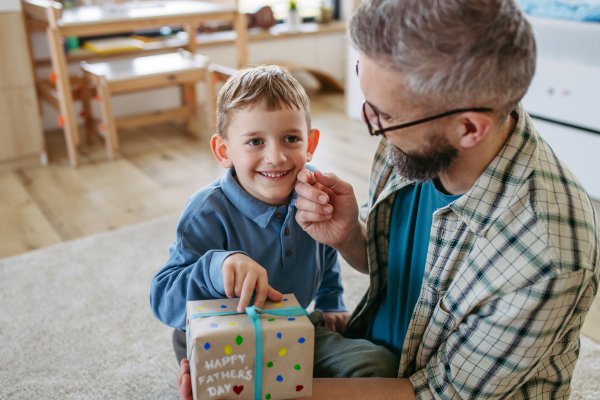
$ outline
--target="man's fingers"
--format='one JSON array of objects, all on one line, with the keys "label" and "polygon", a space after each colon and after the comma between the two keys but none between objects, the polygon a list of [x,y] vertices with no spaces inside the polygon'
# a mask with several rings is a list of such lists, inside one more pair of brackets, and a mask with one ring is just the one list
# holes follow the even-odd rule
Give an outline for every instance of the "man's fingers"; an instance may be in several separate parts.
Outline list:
[{"label": "man's fingers", "polygon": [[330,214],[318,214],[311,212],[301,210],[297,212],[296,217],[297,222],[299,223],[301,227],[306,228],[310,223],[317,222],[327,221],[331,219],[332,215]]},{"label": "man's fingers", "polygon": [[304,183],[296,183],[295,189],[299,196],[319,204],[327,204],[329,201],[329,196],[323,191],[318,188],[308,184]]},{"label": "man's fingers", "polygon": [[335,332],[336,330],[335,324],[335,320],[328,318],[329,319],[325,319],[325,327],[330,329]]},{"label": "man's fingers", "polygon": [[303,197],[298,197],[296,201],[296,205],[297,209],[302,210],[308,211],[319,214],[329,214],[333,213],[333,206],[329,204],[325,204],[325,205],[314,202]]},{"label": "man's fingers", "polygon": [[354,193],[352,186],[348,183],[342,180],[336,175],[332,173],[323,173],[319,171],[315,171],[314,175],[317,182],[330,189],[337,195],[350,195]]},{"label": "man's fingers", "polygon": [[239,312],[244,312],[245,308],[248,307],[254,291],[254,289],[256,286],[257,276],[251,273],[250,273],[245,276],[244,282],[243,282],[240,295],[239,294],[240,299],[237,310]]},{"label": "man's fingers", "polygon": [[307,169],[302,169],[298,174],[297,179],[301,182],[311,185],[317,182],[314,176],[313,172]]},{"label": "man's fingers", "polygon": [[268,291],[267,298],[272,301],[281,301],[283,298],[283,294],[269,286],[268,289]]},{"label": "man's fingers", "polygon": [[269,285],[268,282],[268,278],[266,272],[264,274],[260,274],[256,282],[256,292],[254,304],[258,308],[262,309],[265,301],[267,297]]}]

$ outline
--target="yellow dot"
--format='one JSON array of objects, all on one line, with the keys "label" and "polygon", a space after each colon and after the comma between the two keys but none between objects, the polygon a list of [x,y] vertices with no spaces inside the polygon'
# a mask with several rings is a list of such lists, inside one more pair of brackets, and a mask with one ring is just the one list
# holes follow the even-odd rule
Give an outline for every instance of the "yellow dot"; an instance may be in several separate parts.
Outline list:
[{"label": "yellow dot", "polygon": [[227,354],[228,355],[232,353],[232,347],[230,346],[225,346],[225,350],[224,348],[225,354]]},{"label": "yellow dot", "polygon": [[282,356],[286,354],[287,352],[286,348],[281,348],[279,351],[279,355]]},{"label": "yellow dot", "polygon": [[228,324],[233,326],[237,324],[234,322],[231,322]]},{"label": "yellow dot", "polygon": [[206,308],[203,306],[199,306],[195,309],[199,310],[203,310]]},{"label": "yellow dot", "polygon": [[281,306],[281,303],[276,303],[273,305],[277,307]]}]

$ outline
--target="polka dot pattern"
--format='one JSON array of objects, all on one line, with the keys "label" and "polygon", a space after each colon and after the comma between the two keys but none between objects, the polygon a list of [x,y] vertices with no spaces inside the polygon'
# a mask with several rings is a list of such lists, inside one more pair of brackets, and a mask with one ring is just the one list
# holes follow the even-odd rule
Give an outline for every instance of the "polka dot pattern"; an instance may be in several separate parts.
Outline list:
[{"label": "polka dot pattern", "polygon": [[276,333],[278,334],[276,335],[278,339],[281,339],[282,338],[282,334],[279,332],[280,333]]},{"label": "polka dot pattern", "polygon": [[228,355],[232,353],[232,347],[230,346],[225,346],[224,352]]},{"label": "polka dot pattern", "polygon": [[282,356],[283,356],[287,353],[287,349],[285,348],[281,348],[279,351],[279,355]]},{"label": "polka dot pattern", "polygon": [[304,337],[300,337],[298,340],[298,342],[302,344],[303,343],[305,343],[305,339]]},{"label": "polka dot pattern", "polygon": [[204,346],[205,351],[206,350],[209,350],[211,346],[210,343],[207,342]]},{"label": "polka dot pattern", "polygon": [[283,381],[283,377],[280,375],[278,375],[276,379],[278,382],[282,382]]}]

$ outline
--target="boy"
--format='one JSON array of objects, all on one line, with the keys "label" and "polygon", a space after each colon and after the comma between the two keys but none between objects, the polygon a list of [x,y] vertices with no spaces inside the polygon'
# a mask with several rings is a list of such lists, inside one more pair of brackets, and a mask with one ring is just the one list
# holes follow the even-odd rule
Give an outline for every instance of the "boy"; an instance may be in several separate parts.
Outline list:
[{"label": "boy", "polygon": [[[180,364],[185,357],[186,301],[212,299],[236,296],[240,298],[238,312],[244,311],[256,290],[254,305],[261,308],[266,298],[275,301],[281,300],[283,293],[293,293],[305,309],[314,298],[317,310],[311,317],[314,324],[325,324],[315,330],[315,376],[332,377],[382,376],[397,377],[398,358],[385,349],[367,341],[346,339],[334,331],[344,331],[349,318],[343,302],[340,269],[335,250],[314,240],[300,228],[295,219],[296,176],[312,158],[319,139],[319,131],[311,128],[309,102],[304,89],[288,72],[277,66],[262,66],[239,71],[230,78],[220,92],[217,101],[217,133],[211,139],[211,148],[216,159],[228,171],[226,175],[194,194],[187,202],[177,228],[177,238],[169,248],[169,261],[152,280],[150,301],[155,317],[175,329],[172,341]],[[354,361],[346,354],[358,352],[364,356]]]}]

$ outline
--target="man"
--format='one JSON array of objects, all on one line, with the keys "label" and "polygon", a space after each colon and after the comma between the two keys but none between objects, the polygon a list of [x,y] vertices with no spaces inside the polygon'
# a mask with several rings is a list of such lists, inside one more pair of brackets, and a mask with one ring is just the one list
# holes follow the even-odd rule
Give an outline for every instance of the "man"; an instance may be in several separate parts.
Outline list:
[{"label": "man", "polygon": [[366,0],[354,11],[350,25],[351,42],[361,52],[357,71],[364,96],[363,117],[371,133],[384,135],[372,165],[369,200],[359,211],[351,186],[334,175],[303,171],[299,174],[297,222],[317,241],[334,247],[356,269],[370,274],[370,288],[350,319],[347,336],[367,338],[397,353],[401,359],[397,379],[314,379],[313,398],[375,399],[444,398],[569,398],[571,378],[579,352],[579,331],[598,288],[600,258],[597,215],[583,187],[537,132],[519,102],[529,86],[535,67],[535,44],[531,28],[518,6],[512,0]]}]

